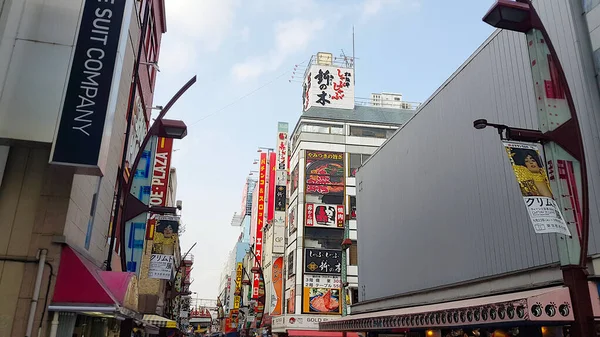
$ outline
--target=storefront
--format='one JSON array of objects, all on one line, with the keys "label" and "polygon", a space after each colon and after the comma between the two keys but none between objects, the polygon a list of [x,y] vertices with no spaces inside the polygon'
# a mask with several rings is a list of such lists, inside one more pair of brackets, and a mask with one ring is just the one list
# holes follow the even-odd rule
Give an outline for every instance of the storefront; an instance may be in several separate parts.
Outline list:
[{"label": "storefront", "polygon": [[[569,289],[563,286],[552,287],[444,303],[381,311],[348,316],[340,319],[319,323],[321,331],[356,331],[380,334],[407,334],[418,336],[444,337],[449,336],[540,336],[567,336],[570,324],[574,319]],[[595,299],[594,308],[595,316],[600,318],[600,303],[598,299],[598,286],[590,281],[589,286],[590,296]]]},{"label": "storefront", "polygon": [[142,320],[142,315],[137,312],[138,299],[137,288],[137,279],[134,273],[102,271],[84,256],[69,246],[64,246],[61,253],[61,260],[52,302],[48,307],[48,311],[52,312],[51,337],[93,336],[104,337],[119,336],[122,331],[127,331],[138,336],[158,334],[158,327]]},{"label": "storefront", "polygon": [[[272,336],[275,337],[294,336],[299,337],[343,337],[343,333],[339,331],[319,331],[319,323],[335,321],[340,316],[325,317],[322,315],[284,315],[280,316],[272,317]],[[358,337],[357,333],[347,333],[345,337]]]}]

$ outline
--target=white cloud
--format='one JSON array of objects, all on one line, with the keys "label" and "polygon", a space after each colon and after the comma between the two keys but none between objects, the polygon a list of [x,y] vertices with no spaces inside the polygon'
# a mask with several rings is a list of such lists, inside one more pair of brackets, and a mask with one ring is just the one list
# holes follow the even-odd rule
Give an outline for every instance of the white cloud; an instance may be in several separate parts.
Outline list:
[{"label": "white cloud", "polygon": [[236,81],[240,82],[258,77],[268,71],[279,68],[288,57],[305,50],[309,45],[318,32],[324,28],[325,24],[324,20],[318,19],[313,20],[299,19],[291,19],[293,20],[275,23],[274,28],[275,34],[274,38],[275,42],[273,48],[262,56],[250,58],[243,62],[235,64],[231,70],[232,75]]},{"label": "white cloud", "polygon": [[179,35],[183,38],[191,38],[198,42],[202,42],[202,47],[212,51],[217,50],[223,41],[232,30],[235,19],[236,10],[239,4],[239,0],[166,0],[167,26],[168,34]]},{"label": "white cloud", "polygon": [[247,42],[249,38],[250,32],[250,28],[247,26],[246,26],[241,29],[239,34],[240,34],[241,39],[243,42]]},{"label": "white cloud", "polygon": [[417,0],[412,1],[406,0],[365,0],[362,7],[362,19],[365,20],[377,15],[385,8],[389,8],[392,10],[396,10],[400,8],[405,9],[418,9],[420,6],[420,2]]}]

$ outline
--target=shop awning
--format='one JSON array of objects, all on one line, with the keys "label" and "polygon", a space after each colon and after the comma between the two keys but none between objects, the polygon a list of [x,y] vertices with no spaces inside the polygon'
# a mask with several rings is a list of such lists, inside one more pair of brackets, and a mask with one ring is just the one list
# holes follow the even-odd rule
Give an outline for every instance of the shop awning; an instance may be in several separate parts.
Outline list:
[{"label": "shop awning", "polygon": [[145,314],[143,317],[143,321],[158,327],[161,328],[172,328],[176,329],[178,324],[174,321],[157,315],[149,314]]},{"label": "shop awning", "polygon": [[61,253],[61,258],[52,302],[48,309],[52,311],[59,311],[80,312],[100,316],[115,314],[141,320],[141,315],[137,313],[137,278],[134,273],[103,271],[92,262],[69,246],[64,246]]},{"label": "shop awning", "polygon": [[319,324],[321,331],[358,331],[404,329],[439,328],[470,325],[481,325],[529,321],[544,322],[568,322],[573,320],[572,306],[568,288],[560,286],[546,288],[450,302],[353,315]]},{"label": "shop awning", "polygon": [[[288,336],[291,337],[343,337],[343,332],[324,331],[304,330],[288,330]],[[348,332],[345,337],[358,337],[358,333]]]}]

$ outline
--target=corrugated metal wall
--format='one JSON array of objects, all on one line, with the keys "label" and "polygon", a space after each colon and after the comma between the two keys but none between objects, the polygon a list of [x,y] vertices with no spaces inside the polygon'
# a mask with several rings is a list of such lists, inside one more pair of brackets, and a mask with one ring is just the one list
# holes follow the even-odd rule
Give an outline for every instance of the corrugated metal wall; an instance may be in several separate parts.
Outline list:
[{"label": "corrugated metal wall", "polygon": [[[522,128],[538,128],[533,89],[524,34],[501,31],[494,34],[468,62],[425,103],[419,113],[400,131],[358,172],[358,234],[361,301],[431,288],[535,267],[559,261],[554,235],[535,235],[501,143],[493,129],[475,130],[472,125],[473,120],[480,118]],[[580,113],[589,160],[592,234],[590,248],[591,253],[599,252],[600,228],[596,196],[600,196],[600,143],[599,134],[600,104],[591,61],[591,49],[579,44],[575,30],[583,27],[574,24],[569,1],[547,0],[537,4],[558,50]]]}]

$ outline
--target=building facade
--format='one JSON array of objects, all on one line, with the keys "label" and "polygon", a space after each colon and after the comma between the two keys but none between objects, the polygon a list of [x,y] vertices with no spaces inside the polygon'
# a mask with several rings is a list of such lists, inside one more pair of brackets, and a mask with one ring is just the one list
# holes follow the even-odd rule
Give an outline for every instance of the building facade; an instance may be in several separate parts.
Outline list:
[{"label": "building facade", "polygon": [[[118,168],[121,162],[135,59],[140,58],[145,62],[157,62],[161,35],[166,31],[164,0],[105,2],[77,1],[49,1],[34,4],[30,1],[6,1],[0,10],[1,24],[0,107],[0,165],[1,169],[0,204],[5,239],[0,245],[0,291],[4,300],[0,306],[0,336],[15,336],[32,334],[70,336],[74,333],[89,335],[91,329],[102,329],[106,335],[118,334],[121,329],[130,330],[135,326],[133,317],[138,317],[137,276],[121,272],[120,262],[113,266],[114,273],[103,271],[108,254],[108,240]],[[133,127],[144,135],[148,124],[156,74],[154,67],[141,66],[139,77],[134,121],[142,120]],[[98,303],[108,311],[96,317],[73,303]],[[150,14],[149,30],[142,32],[142,19],[148,10]],[[139,41],[143,43],[142,54],[138,55]],[[89,29],[93,23],[99,30]]]},{"label": "building facade", "polygon": [[[321,329],[332,331],[369,331],[383,334],[392,331],[413,331],[416,336],[484,335],[521,336],[567,336],[576,317],[573,306],[573,290],[566,286],[561,265],[564,235],[538,233],[524,199],[523,185],[515,180],[516,151],[508,151],[494,130],[474,130],[473,120],[483,119],[513,127],[538,130],[539,111],[546,111],[535,102],[550,98],[556,102],[546,107],[554,108],[566,98],[557,94],[556,68],[546,63],[549,79],[542,94],[532,74],[545,63],[530,59],[529,51],[534,44],[524,34],[500,29],[492,34],[456,72],[421,106],[416,115],[370,158],[357,174],[359,222],[368,222],[370,226],[358,227],[361,276],[359,283],[359,302],[352,307],[352,315],[334,322],[321,323]],[[595,1],[577,1],[533,1],[555,47],[574,100],[574,107],[580,122],[587,164],[589,201],[589,224],[590,228],[587,263],[587,286],[577,290],[589,293],[593,316],[598,316],[598,254],[600,250],[600,174],[600,139],[600,96],[595,76],[596,26],[593,15],[597,10]],[[554,191],[555,186],[578,186],[563,180],[569,171],[538,157],[539,166],[546,169],[556,200],[574,196]],[[578,207],[561,206],[560,211],[565,218],[578,212]],[[574,239],[579,240],[577,220],[568,224]]]},{"label": "building facade", "polygon": [[[285,253],[281,256],[283,264],[283,298],[281,315],[273,315],[271,326],[273,334],[297,334],[309,336],[318,334],[318,323],[338,318],[350,312],[349,305],[358,301],[359,274],[357,240],[356,171],[395,131],[410,120],[414,114],[411,103],[397,101],[397,106],[381,108],[381,103],[355,105],[353,70],[348,64],[337,63],[334,58],[318,56],[312,59],[305,74],[304,89],[304,108],[301,117],[290,134],[289,157],[289,177],[287,186],[288,204],[286,208],[287,218],[285,230]],[[268,234],[272,227],[267,228],[267,238],[278,236]],[[274,298],[268,294],[271,286],[267,286],[267,299]],[[398,94],[389,95],[395,97],[402,97]],[[265,276],[267,285],[270,277]]]}]

